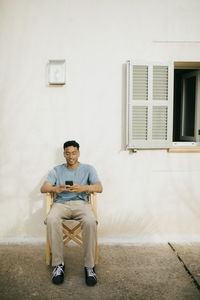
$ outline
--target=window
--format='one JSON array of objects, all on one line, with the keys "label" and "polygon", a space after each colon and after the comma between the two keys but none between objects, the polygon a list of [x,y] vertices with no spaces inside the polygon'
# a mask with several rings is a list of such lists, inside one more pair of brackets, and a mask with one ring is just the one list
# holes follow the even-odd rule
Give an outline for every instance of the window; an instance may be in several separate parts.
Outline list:
[{"label": "window", "polygon": [[175,66],[174,73],[174,106],[173,129],[173,141],[177,144],[184,144],[194,145],[199,143],[200,131],[199,133],[200,125],[200,69],[198,69],[198,63],[195,67],[194,63],[193,65],[185,67],[184,64],[182,68]]},{"label": "window", "polygon": [[187,68],[182,68],[179,62],[177,66],[172,64],[136,64],[129,61],[127,63],[127,112],[126,139],[127,149],[140,148],[169,148],[181,142],[183,144],[189,143],[195,145],[199,142],[200,126],[200,119],[199,115],[200,105],[200,69],[192,68],[187,64]]}]

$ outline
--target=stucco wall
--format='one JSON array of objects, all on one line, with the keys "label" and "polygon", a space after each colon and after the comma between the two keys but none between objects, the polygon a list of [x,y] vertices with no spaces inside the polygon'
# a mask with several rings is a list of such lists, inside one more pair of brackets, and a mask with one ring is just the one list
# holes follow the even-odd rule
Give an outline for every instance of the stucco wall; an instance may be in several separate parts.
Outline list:
[{"label": "stucco wall", "polygon": [[[129,59],[157,61],[200,61],[199,24],[200,1],[196,0],[161,1],[157,0],[43,0],[0,0],[0,124],[1,128],[0,165],[0,233],[1,237],[14,236],[44,236],[45,196],[40,194],[39,189],[49,170],[54,166],[63,162],[62,145],[66,140],[75,139],[81,144],[81,154],[80,161],[94,165],[98,172],[104,187],[104,193],[98,197],[99,227],[101,237],[127,236],[140,240],[144,238],[160,241],[166,238],[197,240],[200,229],[200,195],[199,186],[200,164],[200,154],[171,154],[163,150],[146,150],[131,154],[125,150],[125,62]],[[49,59],[66,59],[66,69],[67,84],[62,87],[49,87],[46,82],[46,65]]]}]

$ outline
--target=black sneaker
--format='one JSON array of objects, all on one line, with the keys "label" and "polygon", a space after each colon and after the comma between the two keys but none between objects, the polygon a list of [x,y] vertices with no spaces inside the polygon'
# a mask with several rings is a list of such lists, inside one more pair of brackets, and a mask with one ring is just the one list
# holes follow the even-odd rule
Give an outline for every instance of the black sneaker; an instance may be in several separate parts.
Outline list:
[{"label": "black sneaker", "polygon": [[64,280],[64,273],[65,267],[63,262],[62,264],[60,264],[54,268],[52,275],[52,282],[55,284],[61,284]]},{"label": "black sneaker", "polygon": [[85,267],[85,276],[86,284],[89,286],[93,286],[97,283],[97,279],[94,268],[91,268]]}]

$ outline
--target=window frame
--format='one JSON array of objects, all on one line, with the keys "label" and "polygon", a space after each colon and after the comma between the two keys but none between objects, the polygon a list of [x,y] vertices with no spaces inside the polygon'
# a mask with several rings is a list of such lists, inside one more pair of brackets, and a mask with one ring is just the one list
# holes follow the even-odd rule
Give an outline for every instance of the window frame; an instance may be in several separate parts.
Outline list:
[{"label": "window frame", "polygon": [[[195,146],[197,150],[197,152],[199,152],[200,142],[200,135],[198,139],[198,135],[196,131],[195,140],[196,141],[174,141],[173,139],[173,148],[177,149],[180,148],[180,152],[182,152],[183,148],[185,147],[187,153],[190,148],[191,148],[192,151],[190,152],[195,152],[192,150]],[[187,70],[193,70],[193,72],[197,72],[196,71],[200,72],[200,62],[192,62],[188,61],[184,62],[178,61],[174,61],[174,71],[177,69],[182,70],[180,69]],[[197,84],[196,82],[197,90],[197,98],[198,98],[196,102],[197,102],[195,106],[195,126],[199,127],[199,129],[197,129],[197,132],[200,128],[200,75],[198,73],[197,80]],[[174,125],[173,123],[173,127],[174,129]],[[198,117],[199,115],[199,119]]]}]

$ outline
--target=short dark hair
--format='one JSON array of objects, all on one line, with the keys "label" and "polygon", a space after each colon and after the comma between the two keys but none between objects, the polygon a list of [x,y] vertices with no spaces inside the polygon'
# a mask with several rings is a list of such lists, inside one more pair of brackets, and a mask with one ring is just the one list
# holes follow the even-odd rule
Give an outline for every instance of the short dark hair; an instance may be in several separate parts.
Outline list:
[{"label": "short dark hair", "polygon": [[64,150],[66,150],[64,149],[70,146],[76,147],[79,151],[79,149],[80,145],[74,140],[69,141],[65,142],[63,146]]}]

